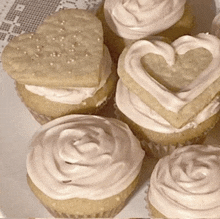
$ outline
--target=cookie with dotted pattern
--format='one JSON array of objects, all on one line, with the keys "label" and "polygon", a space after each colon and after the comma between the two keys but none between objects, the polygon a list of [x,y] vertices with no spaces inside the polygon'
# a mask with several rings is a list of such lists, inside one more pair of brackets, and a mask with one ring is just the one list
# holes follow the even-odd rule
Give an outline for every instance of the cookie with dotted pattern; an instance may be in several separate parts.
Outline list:
[{"label": "cookie with dotted pattern", "polygon": [[64,9],[49,16],[44,21],[37,29],[35,33],[25,33],[13,38],[4,49],[2,55],[2,62],[4,70],[14,79],[19,83],[39,86],[43,86],[59,88],[80,87],[88,87],[97,86],[100,80],[99,71],[101,60],[103,56],[103,31],[101,22],[91,13],[85,10],[77,9]]}]

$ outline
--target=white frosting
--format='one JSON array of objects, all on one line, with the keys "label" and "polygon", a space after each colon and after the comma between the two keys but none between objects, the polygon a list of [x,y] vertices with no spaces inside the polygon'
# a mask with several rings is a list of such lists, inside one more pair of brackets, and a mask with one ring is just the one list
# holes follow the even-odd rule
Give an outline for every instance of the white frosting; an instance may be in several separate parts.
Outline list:
[{"label": "white frosting", "polygon": [[160,212],[165,216],[169,218],[220,218],[220,150],[219,146],[215,147],[210,145],[207,146],[203,145],[195,145],[191,146],[188,146],[177,149],[169,156],[167,156],[159,160],[155,167],[151,176],[148,197],[151,204]]},{"label": "white frosting", "polygon": [[211,29],[211,34],[216,35],[219,39],[220,37],[220,13],[218,13],[214,18],[212,22]]},{"label": "white frosting", "polygon": [[27,158],[27,171],[34,184],[46,194],[52,198],[62,200],[72,198],[85,198],[95,200],[103,199],[119,193],[129,186],[139,173],[145,152],[141,148],[140,143],[132,133],[126,124],[114,119],[88,115],[72,115],[57,119],[45,125],[34,135],[31,145],[31,150]]},{"label": "white frosting", "polygon": [[[208,34],[200,33],[195,37],[189,36],[185,36],[181,37],[175,41],[170,45],[161,41],[156,41],[152,42],[143,40],[138,41],[132,45],[125,56],[124,65],[125,70],[133,79],[135,81],[148,92],[158,100],[160,104],[168,110],[172,111],[176,113],[187,104],[200,94],[217,79],[219,78],[220,74],[219,70],[220,68],[220,40],[215,36]],[[184,54],[188,51],[197,48],[204,48],[211,52],[213,58],[210,64],[192,83],[187,86],[183,88],[178,92],[172,92],[154,79],[150,75],[143,67],[141,62],[141,58],[148,53],[152,53],[162,55],[165,59],[168,65],[172,66],[175,61],[175,53]]]},{"label": "white frosting", "polygon": [[0,208],[0,218],[6,218],[6,217],[1,210]]},{"label": "white frosting", "polygon": [[67,104],[79,104],[83,102],[86,99],[93,96],[99,89],[103,87],[111,73],[112,62],[111,59],[108,49],[105,49],[104,55],[102,61],[100,65],[100,82],[99,86],[95,87],[77,87],[66,89],[56,89],[50,88],[31,85],[25,85],[25,88],[31,92],[40,96],[42,96],[51,101],[56,102]]},{"label": "white frosting", "polygon": [[176,133],[181,132],[190,128],[195,128],[199,124],[203,122],[215,114],[219,112],[220,108],[220,104],[219,97],[217,97],[206,107],[189,123],[179,129],[174,127],[167,121],[157,113],[146,105],[139,97],[125,87],[120,79],[119,80],[117,85],[116,96],[116,104],[120,111],[137,124],[145,128],[156,132],[165,133]]},{"label": "white frosting", "polygon": [[118,35],[124,38],[131,39],[138,39],[161,32],[167,29],[176,23],[182,16],[184,12],[186,0],[105,0],[104,7],[104,13],[106,21],[110,28]]}]

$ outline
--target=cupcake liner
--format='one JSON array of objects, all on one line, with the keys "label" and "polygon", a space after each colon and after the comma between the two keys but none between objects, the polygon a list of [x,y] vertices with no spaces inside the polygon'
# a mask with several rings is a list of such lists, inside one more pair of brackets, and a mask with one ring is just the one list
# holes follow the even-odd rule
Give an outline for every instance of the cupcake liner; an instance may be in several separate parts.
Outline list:
[{"label": "cupcake liner", "polygon": [[142,148],[144,149],[147,154],[154,157],[159,159],[165,156],[170,154],[177,148],[189,145],[196,144],[201,144],[205,139],[205,133],[202,133],[204,134],[200,136],[190,140],[188,140],[182,144],[181,143],[165,145],[156,143],[157,142],[149,142],[143,139],[141,141]]},{"label": "cupcake liner", "polygon": [[[148,216],[149,218],[153,218],[153,215],[151,210],[149,206],[149,201],[147,195],[144,199],[146,203],[145,207],[148,211]],[[146,195],[148,192],[149,191],[146,191]]]},{"label": "cupcake liner", "polygon": [[64,213],[59,212],[44,205],[44,206],[48,211],[50,214],[56,218],[111,218],[115,216],[124,208],[125,204],[124,202],[123,202],[115,208],[111,210],[97,213],[92,214],[88,215],[87,214],[83,215],[77,215],[79,214],[72,215]]},{"label": "cupcake liner", "polygon": [[[158,219],[158,217],[156,217],[155,212],[154,214],[154,210],[156,211],[157,211],[159,215],[157,215],[157,216],[161,216],[159,217],[165,219],[166,217],[161,213],[151,204],[149,199],[148,198],[148,194],[150,183],[149,181],[147,185],[147,190],[145,191],[146,195],[144,199],[145,203],[145,208],[147,209],[148,213],[148,218],[154,219],[152,218]],[[153,211],[152,206],[154,209]]]},{"label": "cupcake liner", "polygon": [[[202,144],[204,141],[207,135],[213,127],[214,127],[218,120],[216,120],[216,123],[211,126],[198,136],[194,137],[195,138],[188,139],[184,142],[183,143],[177,142],[173,144],[163,144],[152,141],[150,141],[147,137],[142,135],[129,124],[129,122],[125,121],[123,117],[126,117],[118,108],[116,104],[114,104],[116,118],[125,122],[128,124],[136,137],[140,140],[142,147],[145,151],[147,155],[152,156],[158,159],[159,159],[173,152],[176,148],[194,144]],[[129,117],[128,120],[130,120]]]},{"label": "cupcake liner", "polygon": [[[149,217],[147,217],[153,219],[153,218],[157,219],[162,218],[164,219],[167,217],[163,216],[162,215],[159,211],[158,212],[156,208],[155,211],[157,211],[157,215],[158,213],[157,217],[153,212],[152,208],[150,207],[150,203],[148,199],[146,198],[145,200],[147,204],[146,203],[146,208],[148,211],[148,212]],[[159,218],[158,217],[159,215]]]},{"label": "cupcake liner", "polygon": [[36,121],[42,125],[54,119],[56,118],[51,117],[41,114],[38,113],[30,108],[31,107],[26,106],[29,111]]}]

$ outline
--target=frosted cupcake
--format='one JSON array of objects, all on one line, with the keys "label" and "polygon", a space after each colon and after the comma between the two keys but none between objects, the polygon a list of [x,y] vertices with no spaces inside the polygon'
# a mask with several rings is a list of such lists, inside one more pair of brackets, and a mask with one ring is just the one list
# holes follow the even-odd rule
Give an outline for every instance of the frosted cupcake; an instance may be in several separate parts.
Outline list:
[{"label": "frosted cupcake", "polygon": [[96,217],[112,217],[118,213],[124,206],[128,197],[129,197],[137,185],[139,173],[142,165],[142,161],[145,154],[141,147],[139,142],[125,123],[112,118],[107,118],[89,115],[72,115],[54,120],[42,126],[32,139],[31,149],[27,159],[28,184],[35,195],[54,217],[60,217],[81,218]]},{"label": "frosted cupcake", "polygon": [[103,32],[102,25],[98,18],[93,14],[85,10],[71,9],[66,9],[55,13],[45,19],[43,23],[38,27],[35,33],[25,33],[13,38],[4,49],[2,55],[2,63],[5,70],[16,82],[16,89],[19,96],[37,120],[42,124],[59,117],[70,114],[95,114],[102,108],[114,93],[117,78],[115,65],[112,62],[110,54],[107,48],[103,43]]},{"label": "frosted cupcake", "polygon": [[185,0],[164,0],[160,1],[152,0],[144,0],[132,1],[128,0],[124,1],[120,0],[105,0],[103,4],[98,11],[97,15],[103,23],[104,33],[104,39],[106,44],[109,48],[111,53],[116,60],[122,51],[125,46],[129,45],[137,40],[146,38],[150,36],[161,36],[167,38],[172,41],[177,38],[185,34],[189,34],[191,30],[194,25],[194,19],[190,9]]},{"label": "frosted cupcake", "polygon": [[152,173],[150,181],[150,186],[148,191],[148,195],[146,199],[148,208],[152,217],[155,218],[220,218],[220,153],[220,149],[218,145],[214,146],[210,145],[191,145],[193,146],[184,147],[176,149],[171,155],[161,158],[156,165]]},{"label": "frosted cupcake", "polygon": [[170,153],[177,147],[190,144],[201,143],[207,134],[215,125],[219,118],[219,111],[220,107],[219,100],[219,95],[220,77],[219,70],[220,64],[219,60],[220,56],[220,42],[218,38],[212,35],[206,34],[200,34],[194,37],[192,36],[183,36],[176,40],[172,44],[168,44],[161,41],[151,41],[142,40],[135,43],[131,47],[126,47],[119,59],[118,72],[120,78],[117,86],[116,95],[116,113],[119,118],[126,122],[143,143],[143,147],[148,152],[159,158]]}]

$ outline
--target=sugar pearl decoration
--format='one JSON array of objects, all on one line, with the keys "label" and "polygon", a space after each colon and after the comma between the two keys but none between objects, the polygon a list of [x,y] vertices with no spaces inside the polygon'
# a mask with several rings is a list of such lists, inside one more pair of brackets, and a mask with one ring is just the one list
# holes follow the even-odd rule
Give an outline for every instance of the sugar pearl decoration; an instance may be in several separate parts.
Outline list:
[{"label": "sugar pearl decoration", "polygon": [[60,54],[59,53],[55,51],[56,52],[51,53],[50,56],[53,57],[60,57],[62,55]]},{"label": "sugar pearl decoration", "polygon": [[66,38],[62,36],[60,39],[61,42]]},{"label": "sugar pearl decoration", "polygon": [[64,30],[64,28],[60,28],[59,32],[63,32]]},{"label": "sugar pearl decoration", "polygon": [[75,61],[74,59],[71,59],[66,62],[69,64]]},{"label": "sugar pearl decoration", "polygon": [[64,25],[66,21],[65,20],[61,21],[60,25],[61,24],[62,25]]}]

